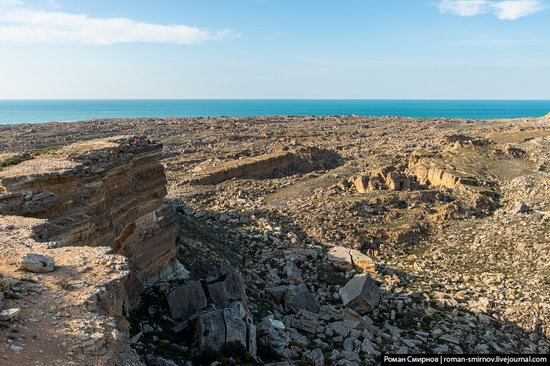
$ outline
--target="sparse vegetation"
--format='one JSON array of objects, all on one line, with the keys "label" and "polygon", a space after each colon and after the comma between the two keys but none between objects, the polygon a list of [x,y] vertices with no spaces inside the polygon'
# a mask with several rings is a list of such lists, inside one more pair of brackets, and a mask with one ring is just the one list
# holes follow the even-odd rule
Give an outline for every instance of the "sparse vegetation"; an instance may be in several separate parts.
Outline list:
[{"label": "sparse vegetation", "polygon": [[73,289],[73,285],[67,280],[63,278],[61,278],[55,282],[55,285],[61,289],[66,290],[64,291],[69,291]]},{"label": "sparse vegetation", "polygon": [[6,158],[2,160],[0,160],[0,167],[6,167],[11,165],[15,165],[19,163],[21,161],[15,157],[9,157],[11,158]]},{"label": "sparse vegetation", "polygon": [[63,149],[63,146],[52,146],[44,149],[36,150],[31,153],[31,155],[35,158],[40,157],[44,157],[54,153]]}]

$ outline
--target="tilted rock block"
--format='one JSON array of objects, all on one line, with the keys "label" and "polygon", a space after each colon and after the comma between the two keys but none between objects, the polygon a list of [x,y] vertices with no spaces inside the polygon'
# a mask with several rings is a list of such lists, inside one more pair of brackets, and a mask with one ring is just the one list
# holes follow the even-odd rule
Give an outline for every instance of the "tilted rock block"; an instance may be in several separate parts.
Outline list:
[{"label": "tilted rock block", "polygon": [[287,285],[279,285],[279,286],[268,288],[265,290],[266,294],[266,296],[272,300],[277,304],[281,304],[284,300],[284,296],[289,286]]},{"label": "tilted rock block", "polygon": [[233,302],[238,301],[246,304],[247,300],[246,293],[246,288],[244,280],[241,274],[233,268],[229,266],[224,266],[216,273],[208,277],[206,281],[209,294],[217,308],[221,309]]},{"label": "tilted rock block", "polygon": [[53,272],[55,269],[55,259],[49,256],[31,253],[29,253],[22,257],[19,264],[19,268],[26,271],[37,273],[42,273]]},{"label": "tilted rock block", "polygon": [[348,282],[339,292],[342,300],[343,304],[360,313],[368,312],[374,310],[381,300],[382,293],[377,283],[368,275],[357,275]]},{"label": "tilted rock block", "polygon": [[293,285],[298,285],[303,282],[303,279],[301,271],[298,266],[294,263],[289,261],[285,267],[285,269],[289,283]]},{"label": "tilted rock block", "polygon": [[304,284],[300,284],[299,286],[289,286],[285,293],[284,300],[284,308],[287,313],[297,313],[301,310],[306,310],[314,313],[318,313],[320,309],[320,305]]},{"label": "tilted rock block", "polygon": [[206,308],[207,304],[207,300],[202,287],[200,281],[191,281],[174,289],[167,297],[167,301],[172,318],[177,320],[186,318],[197,313],[202,309]]}]

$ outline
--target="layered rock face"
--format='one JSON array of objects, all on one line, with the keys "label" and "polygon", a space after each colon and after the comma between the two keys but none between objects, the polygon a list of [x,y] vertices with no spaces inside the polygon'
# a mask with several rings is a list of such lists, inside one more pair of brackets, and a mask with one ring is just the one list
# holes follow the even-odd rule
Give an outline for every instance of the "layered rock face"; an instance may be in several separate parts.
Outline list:
[{"label": "layered rock face", "polygon": [[163,201],[166,194],[166,179],[163,167],[157,159],[163,145],[138,137],[117,137],[74,144],[60,149],[52,149],[35,154],[33,158],[8,167],[0,172],[0,214],[47,219],[45,223],[35,228],[34,233],[38,240],[52,242],[56,247],[73,246],[111,247],[115,252],[128,258],[133,276],[127,284],[131,294],[138,293],[143,286],[174,275],[182,274],[184,270],[176,259],[177,248],[176,241],[178,230],[173,209]]},{"label": "layered rock face", "polygon": [[227,180],[235,178],[247,177],[260,178],[268,178],[288,174],[309,172],[315,170],[320,170],[334,167],[338,165],[339,158],[338,154],[332,151],[313,147],[304,147],[251,157],[235,161],[231,161],[221,165],[202,169],[195,169],[193,177],[188,177],[183,181],[193,184],[211,185],[218,184]]}]

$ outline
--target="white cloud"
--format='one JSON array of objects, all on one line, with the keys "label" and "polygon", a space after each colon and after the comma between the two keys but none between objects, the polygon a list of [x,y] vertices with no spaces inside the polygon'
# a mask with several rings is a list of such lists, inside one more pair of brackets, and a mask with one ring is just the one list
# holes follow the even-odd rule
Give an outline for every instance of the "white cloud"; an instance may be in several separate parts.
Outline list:
[{"label": "white cloud", "polygon": [[508,0],[506,1],[501,1],[491,4],[491,6],[495,11],[496,14],[499,19],[508,20],[515,20],[521,17],[527,16],[542,10],[546,7],[540,1],[536,0],[526,0],[516,1]]},{"label": "white cloud", "polygon": [[126,18],[96,18],[83,14],[73,14],[59,11],[43,10],[37,10],[25,7],[23,2],[18,0],[0,0],[0,42],[5,43],[70,43],[100,45],[110,45],[120,43],[133,43],[140,42],[186,44],[195,44],[210,40],[217,40],[225,38],[233,34],[231,30],[225,30],[214,32],[184,25],[165,25],[142,22]]},{"label": "white cloud", "polygon": [[485,13],[487,9],[488,0],[443,0],[439,5],[440,11],[445,12],[453,13],[462,16],[473,16]]},{"label": "white cloud", "polygon": [[452,13],[461,16],[474,16],[489,13],[495,15],[498,19],[507,20],[513,20],[533,14],[547,8],[541,0],[508,0],[502,1],[480,0],[442,0],[439,4],[440,11],[446,13]]},{"label": "white cloud", "polygon": [[0,0],[0,8],[5,8],[10,7],[19,6],[23,5],[22,1],[18,0]]}]

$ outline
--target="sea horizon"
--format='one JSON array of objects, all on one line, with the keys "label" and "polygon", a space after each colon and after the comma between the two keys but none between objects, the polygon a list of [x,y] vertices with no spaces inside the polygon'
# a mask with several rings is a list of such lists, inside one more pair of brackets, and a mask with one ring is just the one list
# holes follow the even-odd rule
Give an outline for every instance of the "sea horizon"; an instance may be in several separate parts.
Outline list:
[{"label": "sea horizon", "polygon": [[542,99],[306,99],[280,98],[244,99],[230,98],[208,99],[153,99],[0,99],[0,124],[28,124],[52,122],[69,122],[111,118],[190,118],[231,116],[235,117],[256,116],[288,116],[292,115],[313,116],[348,115],[371,116],[395,116],[415,118],[498,119],[541,117],[550,112],[550,100]]}]

